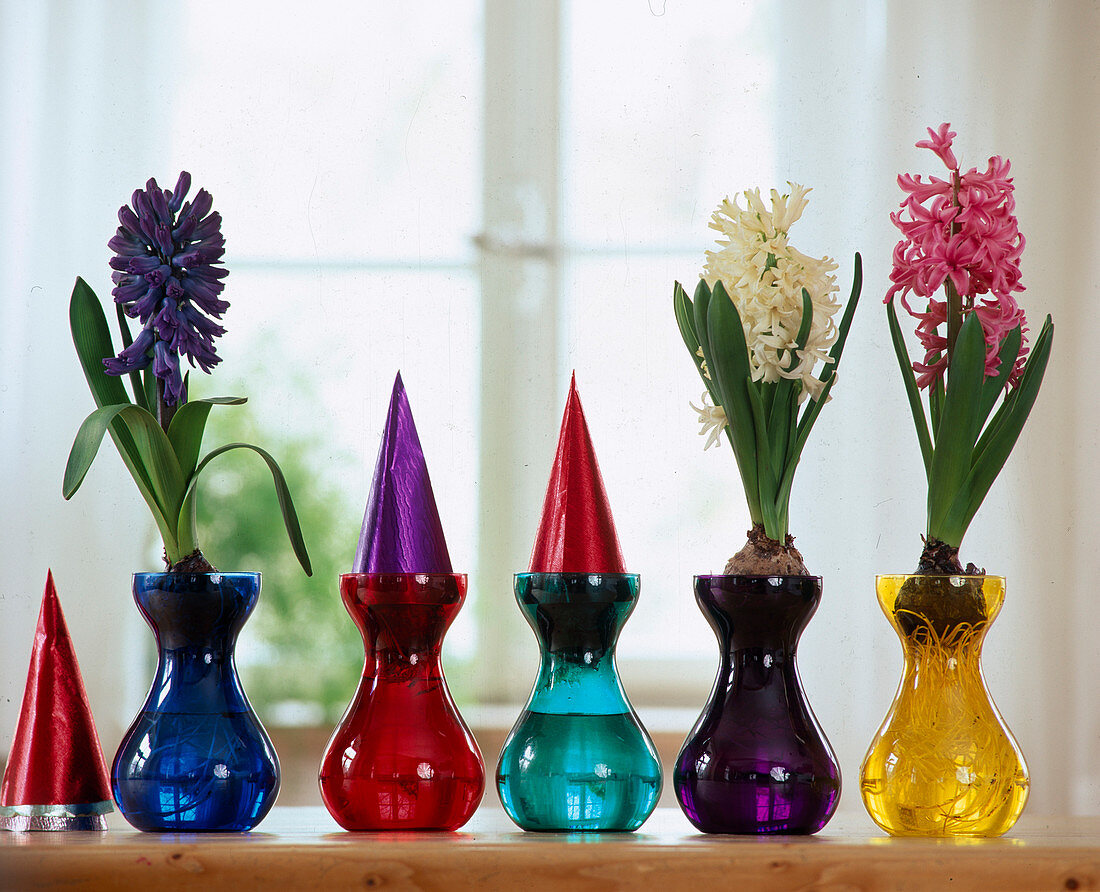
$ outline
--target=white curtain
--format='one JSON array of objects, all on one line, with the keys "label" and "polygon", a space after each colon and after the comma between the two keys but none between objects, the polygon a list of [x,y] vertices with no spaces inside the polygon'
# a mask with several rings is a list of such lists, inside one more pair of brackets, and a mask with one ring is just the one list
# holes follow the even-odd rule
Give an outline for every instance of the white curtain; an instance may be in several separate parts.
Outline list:
[{"label": "white curtain", "polygon": [[131,571],[155,563],[145,510],[109,441],[71,504],[61,498],[61,479],[69,449],[81,419],[94,408],[68,333],[68,299],[76,275],[86,275],[105,298],[107,243],[118,207],[154,168],[166,137],[163,126],[169,77],[155,45],[159,34],[150,18],[150,6],[141,2],[0,2],[0,276],[0,668],[0,749],[6,754],[22,698],[31,643],[48,568],[52,568],[108,759],[150,679],[126,668],[141,652],[147,635],[127,595]]}]

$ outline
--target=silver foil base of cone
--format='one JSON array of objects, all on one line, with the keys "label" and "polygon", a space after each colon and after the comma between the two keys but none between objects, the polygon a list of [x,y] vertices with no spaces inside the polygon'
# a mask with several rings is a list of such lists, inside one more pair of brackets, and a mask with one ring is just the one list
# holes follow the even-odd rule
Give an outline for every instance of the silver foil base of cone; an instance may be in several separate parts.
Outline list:
[{"label": "silver foil base of cone", "polygon": [[20,832],[47,831],[104,831],[108,830],[106,816],[90,814],[73,816],[39,815],[18,815],[0,816],[0,830]]}]

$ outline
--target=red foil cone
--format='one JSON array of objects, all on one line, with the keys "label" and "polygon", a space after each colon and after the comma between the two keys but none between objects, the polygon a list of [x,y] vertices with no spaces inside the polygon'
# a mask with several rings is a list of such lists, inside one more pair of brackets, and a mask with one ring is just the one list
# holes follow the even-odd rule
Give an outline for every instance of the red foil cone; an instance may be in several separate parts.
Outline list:
[{"label": "red foil cone", "polygon": [[530,562],[530,572],[559,573],[626,573],[609,504],[573,375],[566,405],[555,459],[544,502],[542,517]]},{"label": "red foil cone", "polygon": [[47,577],[22,706],[0,792],[0,830],[34,830],[107,829],[103,815],[113,810],[107,770],[72,643],[55,589],[51,571]]}]

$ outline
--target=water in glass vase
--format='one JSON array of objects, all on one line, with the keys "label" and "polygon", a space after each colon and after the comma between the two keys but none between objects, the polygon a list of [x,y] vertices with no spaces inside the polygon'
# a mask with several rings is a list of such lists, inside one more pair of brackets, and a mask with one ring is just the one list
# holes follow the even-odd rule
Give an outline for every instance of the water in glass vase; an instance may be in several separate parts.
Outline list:
[{"label": "water in glass vase", "polygon": [[651,812],[661,791],[660,767],[632,712],[604,715],[582,714],[554,714],[524,710],[504,747],[497,773],[498,789],[505,808],[523,828],[531,830],[637,830]]}]

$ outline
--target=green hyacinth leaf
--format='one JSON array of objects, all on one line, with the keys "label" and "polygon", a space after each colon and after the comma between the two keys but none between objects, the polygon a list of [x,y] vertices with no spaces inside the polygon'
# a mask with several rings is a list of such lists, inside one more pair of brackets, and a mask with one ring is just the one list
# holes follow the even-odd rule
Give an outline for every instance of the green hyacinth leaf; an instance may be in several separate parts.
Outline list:
[{"label": "green hyacinth leaf", "polygon": [[694,357],[700,345],[694,319],[694,308],[693,304],[680,283],[677,280],[674,284],[674,312],[678,327],[686,346]]},{"label": "green hyacinth leaf", "polygon": [[173,562],[183,556],[172,554],[176,549],[176,519],[183,494],[183,481],[177,461],[166,436],[150,413],[129,403],[98,408],[85,419],[78,432],[68,458],[63,483],[63,497],[68,500],[76,492],[87,474],[105,435],[112,425],[121,423],[134,443],[140,475],[130,468],[142,496],[150,507],[170,558]]},{"label": "green hyacinth leaf", "polygon": [[941,417],[940,436],[935,445],[928,490],[928,534],[956,547],[961,543],[961,535],[955,526],[947,526],[951,506],[970,473],[975,447],[982,421],[979,415],[985,364],[985,341],[983,329],[977,315],[972,313],[962,324],[948,370],[948,379]]},{"label": "green hyacinth leaf", "polygon": [[198,477],[214,458],[235,449],[245,449],[253,451],[263,459],[271,472],[284,524],[295,555],[307,576],[312,576],[312,568],[295,508],[284,476],[278,464],[272,456],[260,447],[245,443],[231,443],[213,450],[204,457],[190,477],[177,522],[182,526],[193,522],[195,511],[194,503]]},{"label": "green hyacinth leaf", "polygon": [[998,398],[1008,387],[1010,377],[1019,354],[1022,340],[1022,329],[1018,325],[1005,338],[998,353],[998,369],[996,374],[986,378],[983,385],[981,402],[980,417],[983,424],[989,417]]},{"label": "green hyacinth leaf", "polygon": [[142,373],[142,383],[145,399],[150,412],[154,412],[153,408],[158,404],[157,387],[157,379],[150,364]]},{"label": "green hyacinth leaf", "polygon": [[[106,318],[98,297],[82,278],[77,277],[71,297],[69,312],[71,334],[81,367],[97,408],[129,404],[130,400],[120,378],[106,374],[102,361],[115,355]],[[126,425],[116,416],[110,423],[109,430],[124,463],[147,502],[153,498],[154,484],[144,465],[133,436]],[[80,474],[76,484],[77,488],[84,475]]]},{"label": "green hyacinth leaf", "polygon": [[[939,376],[933,380],[928,389],[929,411],[931,426],[931,433],[933,440],[938,437],[943,401],[945,394],[943,377]],[[932,361],[938,361],[935,356]]]},{"label": "green hyacinth leaf", "polygon": [[853,282],[851,292],[839,325],[837,337],[828,355],[833,361],[824,367],[818,378],[825,386],[817,400],[809,399],[798,424],[798,437],[796,441],[796,451],[792,452],[793,460],[797,462],[810,431],[827,399],[828,392],[835,380],[857,306],[861,295],[863,277],[861,253],[856,252],[854,259]]},{"label": "green hyacinth leaf", "polygon": [[[762,521],[760,498],[758,442],[755,417],[749,394],[751,378],[747,347],[739,314],[721,281],[716,281],[707,310],[705,341],[709,343],[710,351],[707,361],[722,406],[726,414],[731,441],[746,494],[752,520]],[[696,320],[698,326],[699,302],[696,298]]]},{"label": "green hyacinth leaf", "polygon": [[696,287],[693,298],[693,321],[697,340],[704,353],[704,358],[710,351],[709,334],[707,324],[707,316],[712,295],[711,290],[705,280],[700,279]]},{"label": "green hyacinth leaf", "polygon": [[918,439],[926,472],[926,477],[930,478],[933,460],[933,448],[926,419],[909,356],[905,345],[903,336],[892,301],[888,301],[886,307],[889,330],[896,357],[900,368]]},{"label": "green hyacinth leaf", "polygon": [[[713,381],[703,374],[704,356],[700,356],[701,344],[695,325],[693,304],[680,284],[677,281],[674,285],[674,311],[679,330],[699,375],[714,404],[720,404]],[[704,288],[706,282],[701,282]]]},{"label": "green hyacinth leaf", "polygon": [[983,437],[975,451],[974,461],[966,482],[952,506],[950,521],[965,531],[1002,469],[1015,445],[1038,396],[1052,348],[1053,332],[1052,319],[1048,316],[1032,351],[1027,360],[1018,386],[1003,406],[995,427],[988,438]]},{"label": "green hyacinth leaf", "polygon": [[78,277],[74,286],[70,303],[70,328],[78,357],[97,406],[107,406],[130,402],[120,378],[105,373],[102,361],[115,355],[106,319],[99,299],[83,279]]},{"label": "green hyacinth leaf", "polygon": [[216,405],[242,405],[248,401],[243,397],[215,397],[190,401],[181,406],[174,415],[169,427],[168,436],[177,457],[183,476],[189,478],[197,465],[203,435],[211,408]]},{"label": "green hyacinth leaf", "polygon": [[[769,444],[770,459],[776,483],[782,478],[794,439],[792,435],[792,416],[797,417],[797,396],[801,383],[793,379],[783,378],[773,384],[759,386],[769,398],[764,400],[765,415],[767,419],[766,433]],[[797,366],[799,359],[798,354],[807,344],[813,321],[813,305],[808,291],[803,287],[802,292],[803,303],[800,327],[795,339],[796,347],[791,350],[791,358],[786,369],[789,373]]]}]

